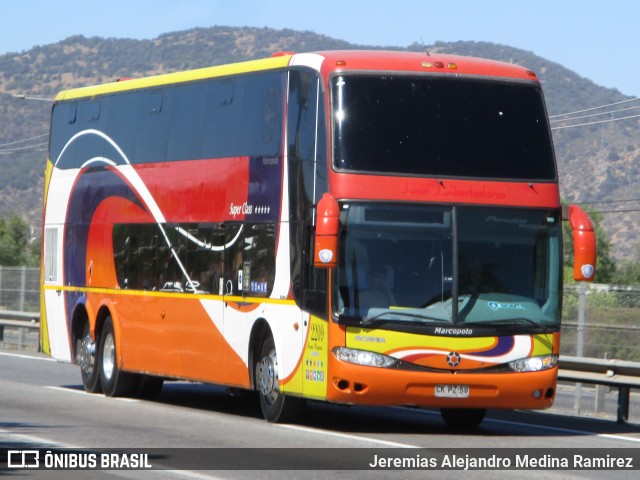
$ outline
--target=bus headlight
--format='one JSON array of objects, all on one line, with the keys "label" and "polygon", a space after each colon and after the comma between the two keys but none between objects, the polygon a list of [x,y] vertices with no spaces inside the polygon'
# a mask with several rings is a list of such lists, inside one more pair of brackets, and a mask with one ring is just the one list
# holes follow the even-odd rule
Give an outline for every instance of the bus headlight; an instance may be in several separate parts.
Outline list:
[{"label": "bus headlight", "polygon": [[558,355],[545,355],[543,356],[539,356],[524,358],[509,362],[511,369],[517,372],[533,372],[545,370],[552,368],[558,365]]},{"label": "bus headlight", "polygon": [[381,354],[368,351],[352,349],[344,347],[336,347],[333,351],[334,355],[340,360],[359,365],[386,368],[390,367],[396,363],[397,359]]}]

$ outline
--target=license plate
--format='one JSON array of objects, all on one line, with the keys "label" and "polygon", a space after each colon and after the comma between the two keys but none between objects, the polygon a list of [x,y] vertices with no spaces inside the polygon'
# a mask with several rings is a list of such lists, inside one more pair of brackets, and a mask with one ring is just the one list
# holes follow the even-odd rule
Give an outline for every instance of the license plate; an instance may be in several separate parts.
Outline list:
[{"label": "license plate", "polygon": [[435,390],[435,397],[454,398],[468,398],[470,389],[468,385],[436,385]]}]

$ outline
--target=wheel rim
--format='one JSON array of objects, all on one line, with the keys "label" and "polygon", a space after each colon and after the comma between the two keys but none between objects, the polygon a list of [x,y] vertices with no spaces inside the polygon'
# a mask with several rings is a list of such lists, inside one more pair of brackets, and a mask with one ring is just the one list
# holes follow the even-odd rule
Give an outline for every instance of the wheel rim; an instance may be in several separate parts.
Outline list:
[{"label": "wheel rim", "polygon": [[279,394],[278,385],[277,359],[276,357],[275,350],[272,350],[269,355],[263,358],[258,365],[257,370],[258,388],[260,393],[268,404],[274,404]]},{"label": "wheel rim", "polygon": [[95,363],[95,345],[90,336],[86,335],[82,340],[79,350],[78,356],[79,364],[83,372],[88,375],[92,373]]},{"label": "wheel rim", "polygon": [[105,339],[103,346],[102,365],[102,369],[104,376],[106,380],[110,380],[113,374],[115,363],[115,348],[114,339],[112,334],[108,334]]}]

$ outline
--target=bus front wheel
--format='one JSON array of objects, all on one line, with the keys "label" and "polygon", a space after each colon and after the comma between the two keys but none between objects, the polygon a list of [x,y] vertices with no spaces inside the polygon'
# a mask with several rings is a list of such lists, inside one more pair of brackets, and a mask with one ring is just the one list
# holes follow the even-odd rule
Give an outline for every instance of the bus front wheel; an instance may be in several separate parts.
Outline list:
[{"label": "bus front wheel", "polygon": [[305,406],[305,399],[294,397],[284,395],[280,390],[279,381],[279,365],[273,338],[270,336],[263,341],[260,358],[255,367],[255,376],[256,386],[259,393],[261,410],[266,420],[270,422],[290,422],[295,420],[301,416]]},{"label": "bus front wheel", "polygon": [[134,393],[137,386],[136,377],[135,375],[120,370],[117,363],[117,355],[115,335],[112,318],[110,316],[106,318],[100,337],[99,362],[100,382],[104,393],[108,396],[125,396]]}]

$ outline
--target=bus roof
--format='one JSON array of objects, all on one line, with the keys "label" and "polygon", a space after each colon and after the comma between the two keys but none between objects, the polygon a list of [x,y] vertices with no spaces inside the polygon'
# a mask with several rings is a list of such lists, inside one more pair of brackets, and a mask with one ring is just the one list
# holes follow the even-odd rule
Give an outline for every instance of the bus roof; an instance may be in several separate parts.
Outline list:
[{"label": "bus roof", "polygon": [[151,87],[244,73],[285,68],[290,65],[306,65],[320,70],[326,75],[334,71],[395,71],[471,75],[494,77],[503,77],[538,81],[535,73],[519,65],[485,59],[445,54],[436,54],[432,55],[428,53],[372,50],[336,50],[311,53],[294,54],[287,52],[263,59],[235,63],[121,81],[63,91],[56,96],[56,101],[84,98],[89,98],[100,95]]},{"label": "bus roof", "polygon": [[428,72],[513,78],[527,80],[538,80],[535,73],[522,66],[510,63],[480,58],[446,54],[430,54],[426,52],[411,52],[363,50],[347,50],[343,51],[332,51],[320,52],[316,54],[323,57],[323,70],[358,70]]},{"label": "bus roof", "polygon": [[113,93],[151,87],[192,81],[215,77],[219,77],[243,73],[288,67],[291,55],[287,54],[264,59],[255,60],[197,69],[121,81],[63,91],[56,96],[56,101],[84,98]]}]

